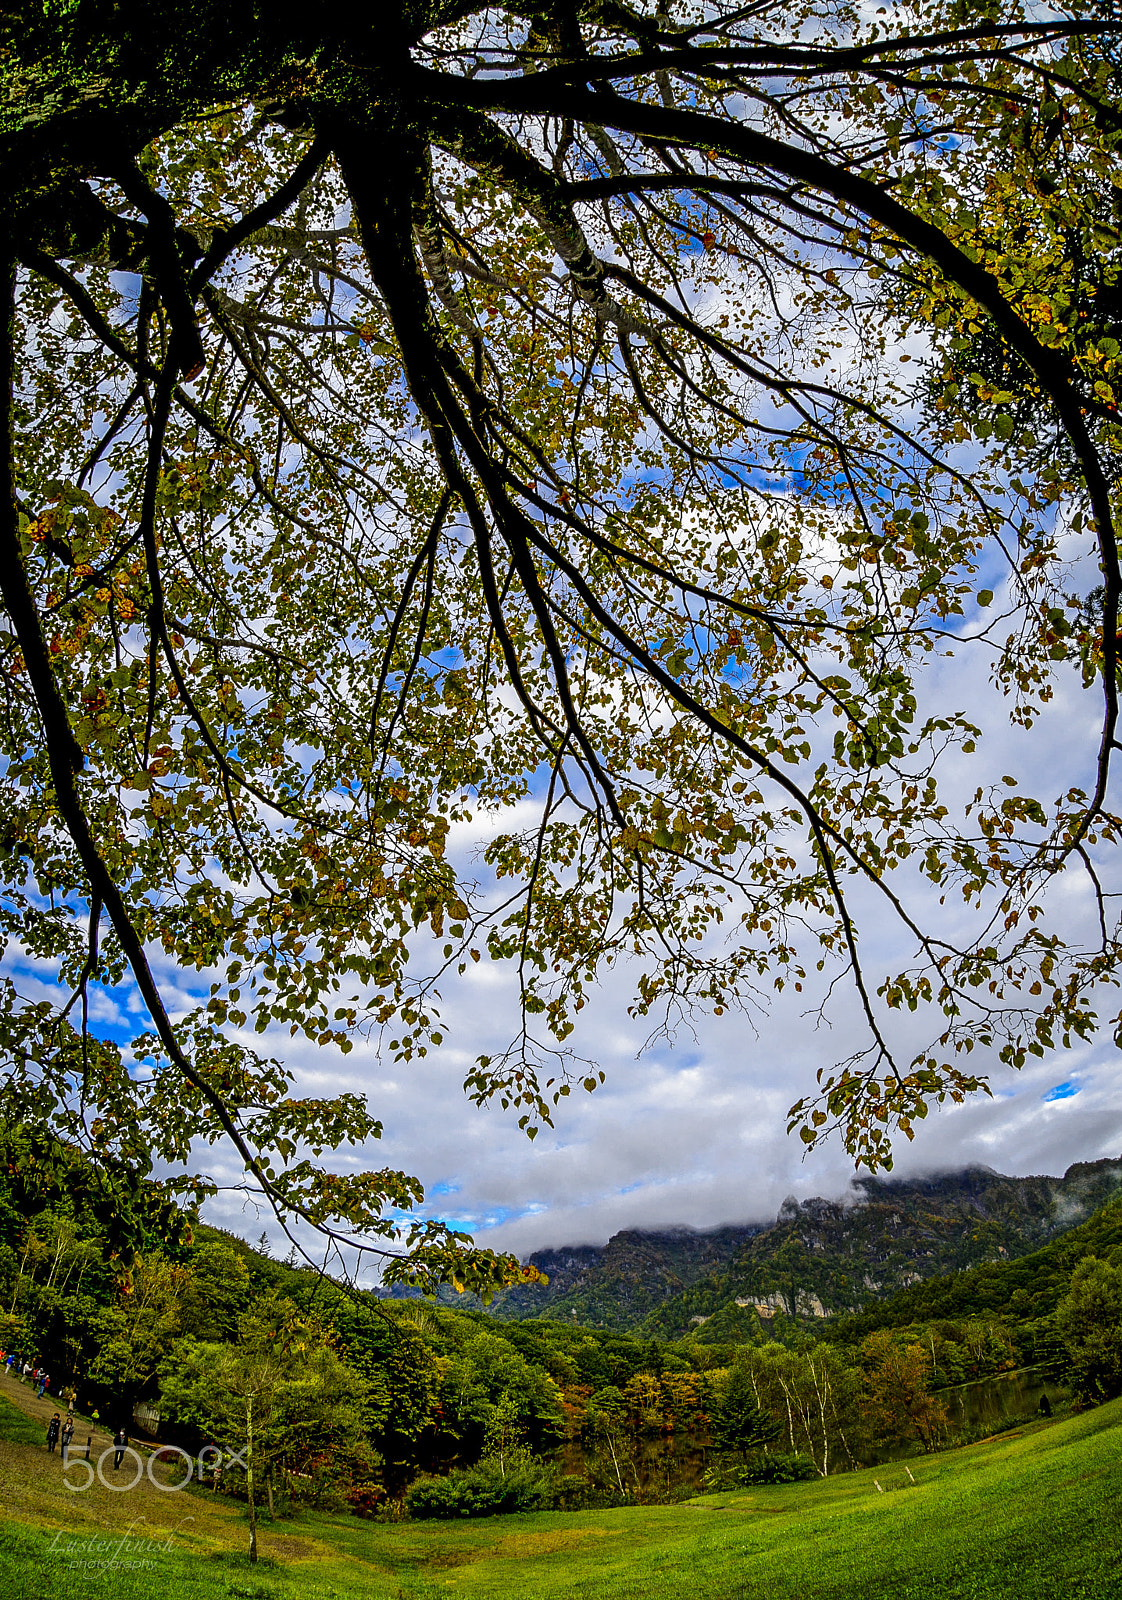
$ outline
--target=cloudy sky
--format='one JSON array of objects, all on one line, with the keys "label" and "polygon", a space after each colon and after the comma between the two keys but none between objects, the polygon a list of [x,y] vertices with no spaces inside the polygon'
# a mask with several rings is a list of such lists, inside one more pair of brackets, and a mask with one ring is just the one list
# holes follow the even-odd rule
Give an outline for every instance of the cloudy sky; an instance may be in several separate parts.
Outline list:
[{"label": "cloudy sky", "polygon": [[[771,1218],[785,1196],[842,1195],[854,1170],[839,1141],[804,1157],[802,1143],[785,1133],[785,1112],[794,1100],[813,1091],[815,1070],[832,1066],[865,1040],[849,989],[837,991],[825,1025],[807,1011],[815,996],[786,993],[764,1016],[703,1016],[673,1039],[643,1050],[646,1029],[627,1018],[636,973],[618,967],[583,1014],[573,1048],[602,1066],[608,1082],[591,1097],[576,1089],[532,1145],[517,1128],[515,1114],[472,1107],[460,1088],[477,1055],[501,1050],[517,1029],[512,973],[484,961],[441,991],[446,1044],[423,1062],[395,1068],[361,1042],[347,1058],[279,1033],[245,1041],[284,1060],[296,1074],[296,1093],[327,1095],[350,1089],[368,1096],[386,1131],[380,1144],[336,1155],[341,1168],[396,1167],[418,1175],[428,1191],[427,1212],[473,1233],[479,1242],[525,1255],[536,1248],[603,1241],[621,1227],[703,1227]],[[991,1073],[993,1098],[933,1111],[910,1147],[901,1141],[896,1171],[901,1175],[980,1163],[1009,1174],[1060,1173],[1072,1162],[1122,1154],[1122,1095],[1116,1046],[1108,1035],[1015,1072],[973,1054],[971,1068]],[[1009,771],[1047,806],[1068,783],[1087,780],[1096,742],[1099,702],[1066,668],[1053,707],[1029,734],[1010,726],[1003,702],[986,689],[986,658],[972,647],[931,665],[928,691],[944,708],[962,710],[988,728],[979,755],[944,773],[944,783],[966,789]],[[909,958],[879,905],[858,903],[866,968],[871,973],[897,967]],[[281,1250],[279,1229],[237,1196],[225,1194],[208,1204],[209,1220],[250,1238],[266,1230]],[[1077,931],[1094,923],[1086,885],[1072,872],[1051,893],[1054,925]],[[134,993],[99,998],[94,1023],[124,1042],[145,1022]],[[937,905],[931,888],[913,885],[918,906],[943,932],[956,930],[961,912]],[[937,1030],[935,1016],[901,1019],[891,1014],[902,1052]],[[197,1002],[153,953],[171,1011],[187,1011]],[[15,954],[24,993],[51,993],[51,975]],[[231,1185],[239,1173],[207,1152],[206,1163]],[[466,864],[478,842],[465,834],[451,843]]]},{"label": "cloudy sky", "polygon": [[[813,1089],[815,1072],[843,1058],[864,1039],[850,991],[838,990],[825,1026],[807,1011],[813,995],[784,994],[765,1016],[703,1016],[671,1041],[642,1050],[646,1030],[626,1016],[636,973],[617,967],[583,1015],[573,1047],[602,1066],[608,1082],[591,1097],[577,1089],[532,1145],[517,1128],[515,1114],[473,1108],[460,1088],[478,1053],[501,1050],[517,1028],[513,974],[484,961],[441,991],[446,1044],[426,1060],[401,1069],[379,1060],[375,1047],[359,1044],[348,1057],[279,1034],[245,1041],[283,1059],[296,1073],[298,1093],[329,1095],[347,1089],[367,1095],[386,1129],[380,1144],[336,1156],[341,1167],[398,1167],[420,1176],[429,1194],[427,1211],[473,1233],[479,1242],[525,1255],[536,1248],[603,1241],[619,1228],[686,1224],[697,1228],[771,1218],[785,1196],[842,1195],[854,1169],[838,1141],[805,1157],[799,1140],[785,1134],[785,1110]],[[910,1146],[899,1149],[899,1175],[980,1163],[1009,1174],[1060,1173],[1072,1162],[1122,1154],[1122,1099],[1117,1048],[1107,1036],[1016,1072],[971,1056],[971,1067],[991,1073],[993,1098],[933,1112]],[[969,788],[1009,771],[1047,805],[1067,783],[1086,779],[1096,743],[1097,700],[1066,670],[1051,711],[1029,733],[1010,727],[1006,708],[986,686],[985,657],[969,649],[932,664],[929,686],[933,699],[988,726],[979,757],[961,759],[944,780]],[[904,964],[909,957],[879,906],[865,904],[862,951],[870,973]],[[281,1248],[275,1224],[233,1195],[209,1203],[209,1220],[254,1239],[266,1228]],[[1084,930],[1094,914],[1084,883],[1072,873],[1051,893],[1055,925]],[[134,994],[100,997],[93,1019],[104,1031],[126,1041],[144,1021]],[[935,1016],[902,1019],[892,1013],[897,1042],[916,1049],[937,1028]],[[962,913],[936,904],[931,888],[914,887],[920,909],[944,931],[954,932]],[[197,1001],[154,956],[171,1010],[188,1010]],[[16,958],[25,993],[48,993],[51,974]],[[451,844],[466,863],[478,842],[466,834]],[[214,1170],[232,1184],[239,1174],[220,1163]]]},{"label": "cloudy sky", "polygon": [[[705,1226],[771,1218],[785,1196],[841,1195],[853,1178],[853,1164],[838,1141],[804,1158],[801,1142],[785,1133],[785,1111],[794,1100],[813,1091],[815,1072],[846,1056],[864,1038],[850,991],[836,995],[825,1027],[807,1012],[807,996],[783,995],[765,1017],[705,1016],[668,1043],[642,1051],[646,1030],[627,1017],[635,973],[617,968],[586,1012],[573,1046],[605,1069],[608,1084],[590,1096],[577,1089],[532,1145],[517,1128],[514,1114],[473,1108],[459,1087],[478,1054],[502,1049],[517,1027],[512,974],[485,961],[442,989],[446,1044],[432,1058],[406,1068],[392,1068],[360,1045],[347,1059],[284,1038],[276,1044],[309,1093],[353,1089],[368,1094],[387,1131],[378,1147],[355,1154],[356,1163],[397,1166],[419,1175],[429,1191],[429,1212],[473,1232],[479,1242],[525,1254],[536,1248],[603,1241],[620,1227]],[[1017,1073],[974,1053],[969,1064],[992,1077],[993,1098],[933,1111],[910,1147],[902,1140],[895,1172],[901,1175],[980,1163],[1009,1174],[1060,1173],[1072,1162],[1122,1154],[1122,1085],[1114,1041],[1106,1034],[1089,1045],[1056,1054]],[[1097,741],[1098,700],[1066,670],[1052,708],[1030,733],[1009,726],[1007,706],[986,689],[985,657],[971,648],[932,665],[930,691],[945,708],[965,711],[987,730],[980,753],[945,773],[946,787],[972,787],[1008,771],[1047,806],[1062,786],[1087,776]],[[863,955],[870,972],[907,959],[878,905],[865,905]],[[1055,926],[1083,932],[1094,911],[1082,879],[1070,873],[1051,895]],[[901,1020],[891,1013],[898,1042],[917,1048],[938,1025],[934,1014]],[[961,912],[937,905],[934,892],[916,885],[916,902],[947,933],[959,927]],[[258,1218],[216,1201],[212,1215],[240,1233],[260,1231]],[[466,858],[472,841],[461,837],[458,850]]]},{"label": "cloudy sky", "polygon": [[[369,1157],[419,1174],[429,1189],[431,1212],[472,1231],[480,1242],[522,1253],[545,1246],[602,1241],[621,1227],[704,1226],[772,1217],[784,1196],[841,1195],[851,1180],[853,1165],[839,1144],[803,1158],[799,1141],[785,1134],[785,1109],[812,1086],[816,1067],[832,1064],[859,1029],[850,1007],[838,1006],[832,1031],[817,1029],[792,1006],[780,1005],[753,1030],[741,1017],[706,1018],[671,1048],[661,1044],[636,1059],[641,1036],[626,1017],[627,986],[603,993],[582,1033],[581,1045],[607,1072],[607,1085],[590,1097],[577,1093],[563,1105],[554,1130],[544,1129],[532,1145],[498,1109],[478,1111],[463,1098],[459,1087],[477,1052],[505,1043],[499,1018],[513,1019],[509,987],[499,973],[484,968],[444,1006],[451,1042],[432,1059],[401,1072],[387,1070],[358,1050],[338,1067],[311,1045],[288,1055],[305,1087],[323,1093],[344,1086],[370,1092],[387,1134]],[[899,1174],[980,1163],[1008,1173],[1061,1173],[1071,1162],[1122,1153],[1122,1101],[1112,1043],[1106,1042],[1013,1073],[996,1067],[993,1099],[933,1113],[896,1164]],[[215,1218],[243,1233],[257,1230],[257,1220],[215,1203]]]},{"label": "cloudy sky", "polygon": [[[296,1093],[330,1095],[348,1089],[368,1096],[386,1136],[370,1148],[337,1153],[340,1167],[399,1167],[420,1177],[429,1195],[427,1211],[473,1233],[479,1242],[525,1255],[538,1247],[601,1242],[623,1227],[708,1226],[772,1218],[785,1196],[842,1195],[853,1177],[853,1165],[838,1140],[809,1155],[784,1129],[790,1103],[814,1090],[815,1070],[828,1069],[866,1041],[850,989],[839,987],[824,1024],[812,1014],[815,995],[786,993],[764,1016],[708,1015],[644,1051],[645,1027],[627,1018],[636,973],[617,966],[581,1017],[573,1048],[605,1070],[608,1082],[591,1097],[577,1089],[532,1145],[516,1127],[516,1114],[472,1107],[460,1089],[478,1054],[501,1051],[517,1030],[513,973],[484,961],[442,988],[445,1045],[423,1062],[396,1068],[361,1042],[347,1058],[279,1032],[245,1042],[285,1061],[296,1075]],[[1122,1090],[1114,1041],[1107,1035],[1014,1073],[975,1051],[969,1066],[990,1075],[994,1095],[960,1107],[934,1108],[910,1146],[901,1141],[896,1172],[908,1174],[980,1163],[1009,1174],[1060,1173],[1072,1162],[1122,1154]],[[1029,733],[1009,725],[1007,705],[987,686],[987,657],[974,645],[932,662],[925,675],[932,706],[965,712],[987,730],[978,755],[944,769],[944,787],[961,795],[1008,772],[1047,806],[1072,782],[1089,785],[1101,702],[1065,667],[1051,708]],[[911,957],[882,909],[855,896],[867,972],[897,970]],[[1049,894],[1053,926],[1087,936],[1095,917],[1085,881],[1072,871]],[[122,992],[97,999],[94,1024],[124,1043],[146,1023],[135,995]],[[209,1204],[209,1220],[253,1239],[266,1229],[281,1248],[276,1225],[231,1194]],[[903,1060],[938,1030],[936,1017],[890,1015]],[[911,885],[921,919],[951,935],[960,929],[961,911],[938,905],[930,886]],[[189,994],[155,951],[152,958],[172,1013],[192,1009],[210,977]],[[26,995],[57,995],[49,973],[11,951],[8,959]],[[1096,580],[1087,550],[1072,546],[1073,588],[1086,590]],[[478,839],[462,834],[451,847],[468,866]],[[239,1173],[207,1152],[206,1164],[232,1185]],[[995,610],[1001,606],[1001,575],[996,569],[978,576],[996,590]]]}]

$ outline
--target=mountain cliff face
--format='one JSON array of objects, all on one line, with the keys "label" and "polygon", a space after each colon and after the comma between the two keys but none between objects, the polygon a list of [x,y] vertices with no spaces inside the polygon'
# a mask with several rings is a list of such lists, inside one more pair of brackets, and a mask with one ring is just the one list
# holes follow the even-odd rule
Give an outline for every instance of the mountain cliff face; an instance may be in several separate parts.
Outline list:
[{"label": "mountain cliff face", "polygon": [[682,1227],[663,1231],[625,1230],[613,1236],[606,1245],[540,1251],[529,1259],[550,1278],[547,1288],[533,1285],[512,1289],[495,1304],[495,1315],[507,1319],[546,1315],[585,1324],[627,1330],[640,1326],[649,1314],[727,1266],[762,1228],[758,1223],[701,1232]]},{"label": "mountain cliff face", "polygon": [[812,1319],[850,1313],[923,1279],[1029,1253],[1080,1222],[1122,1192],[1122,1159],[1073,1166],[1061,1177],[1008,1178],[983,1167],[911,1180],[859,1179],[845,1201],[785,1200],[775,1223],[712,1230],[624,1231],[604,1245],[538,1252],[530,1260],[550,1277],[548,1287],[529,1286],[510,1291],[493,1309],[501,1319],[539,1316],[674,1339],[692,1330],[704,1341],[741,1338],[778,1313]]}]

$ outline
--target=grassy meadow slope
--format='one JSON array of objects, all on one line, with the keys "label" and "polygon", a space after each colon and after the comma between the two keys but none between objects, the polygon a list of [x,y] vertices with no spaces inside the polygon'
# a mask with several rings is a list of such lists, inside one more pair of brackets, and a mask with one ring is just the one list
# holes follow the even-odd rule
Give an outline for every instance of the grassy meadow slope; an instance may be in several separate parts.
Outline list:
[{"label": "grassy meadow slope", "polygon": [[189,1600],[433,1600],[437,1596],[532,1600],[867,1600],[1113,1600],[1122,1594],[1122,1400],[1086,1413],[910,1463],[915,1482],[899,1464],[810,1483],[707,1496],[684,1505],[576,1513],[548,1513],[464,1522],[380,1524],[308,1513],[262,1530],[262,1561],[252,1569],[243,1557],[247,1529],[238,1508],[203,1492],[114,1494],[97,1485],[86,1495],[68,1495],[43,1448],[0,1441],[0,1600],[37,1600],[47,1592],[141,1600],[163,1593]]}]

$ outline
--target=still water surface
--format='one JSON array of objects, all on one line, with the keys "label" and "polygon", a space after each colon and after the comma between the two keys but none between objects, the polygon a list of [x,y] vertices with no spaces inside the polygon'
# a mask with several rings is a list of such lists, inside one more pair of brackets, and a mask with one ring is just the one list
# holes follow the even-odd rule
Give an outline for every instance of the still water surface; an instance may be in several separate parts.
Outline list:
[{"label": "still water surface", "polygon": [[[1043,1376],[1040,1368],[1027,1368],[969,1382],[938,1391],[937,1398],[948,1408],[948,1438],[964,1435],[974,1437],[996,1431],[1037,1414],[1044,1394],[1053,1406],[1069,1399],[1069,1389]],[[626,1491],[667,1496],[698,1489],[710,1452],[694,1434],[681,1433],[673,1437],[643,1436],[624,1452],[619,1466]],[[860,1452],[863,1463],[871,1466],[912,1457],[917,1449],[915,1442]],[[580,1475],[589,1465],[580,1444],[574,1441],[560,1455],[561,1470]]]},{"label": "still water surface", "polygon": [[951,1435],[965,1431],[970,1433],[983,1426],[998,1430],[1012,1421],[1023,1418],[1038,1411],[1042,1396],[1046,1395],[1051,1404],[1066,1400],[1071,1393],[1067,1388],[1043,1376],[1040,1368],[1026,1368],[939,1391],[938,1397],[948,1408],[948,1424]]}]

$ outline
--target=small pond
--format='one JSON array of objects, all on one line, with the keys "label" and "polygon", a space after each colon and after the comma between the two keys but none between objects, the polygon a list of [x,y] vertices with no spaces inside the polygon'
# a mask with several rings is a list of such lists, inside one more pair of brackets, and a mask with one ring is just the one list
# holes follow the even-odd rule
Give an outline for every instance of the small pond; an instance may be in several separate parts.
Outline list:
[{"label": "small pond", "polygon": [[1070,1397],[1070,1392],[1065,1386],[1044,1377],[1042,1368],[1024,1368],[938,1391],[938,1398],[948,1407],[948,1425],[952,1436],[959,1433],[975,1433],[980,1427],[996,1431],[1012,1422],[1038,1412],[1042,1396],[1046,1395],[1053,1405]]},{"label": "small pond", "polygon": [[[977,1439],[1038,1415],[1042,1395],[1053,1405],[1064,1402],[1071,1396],[1069,1388],[1044,1376],[1042,1368],[1024,1368],[1018,1370],[968,1382],[936,1391],[934,1396],[947,1407],[947,1442],[952,1443],[956,1438]],[[865,1450],[864,1457],[870,1466],[911,1458],[917,1451],[916,1441]]]}]

